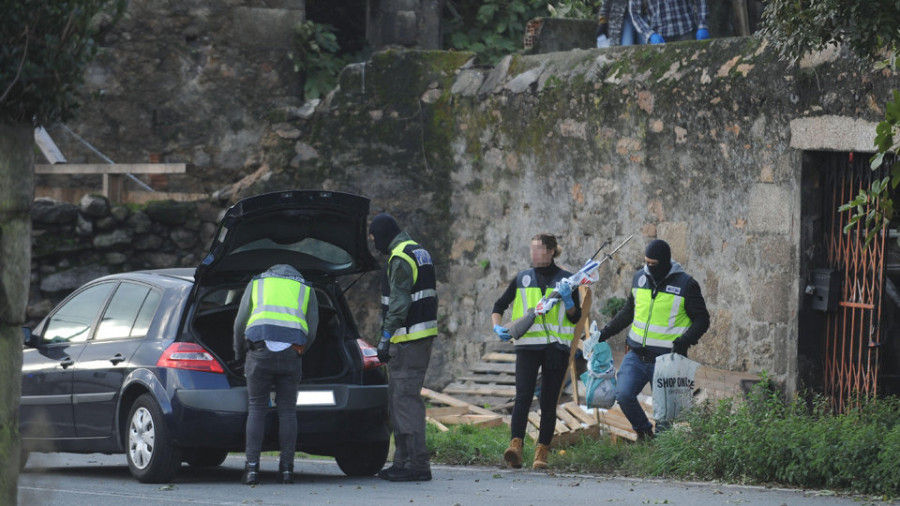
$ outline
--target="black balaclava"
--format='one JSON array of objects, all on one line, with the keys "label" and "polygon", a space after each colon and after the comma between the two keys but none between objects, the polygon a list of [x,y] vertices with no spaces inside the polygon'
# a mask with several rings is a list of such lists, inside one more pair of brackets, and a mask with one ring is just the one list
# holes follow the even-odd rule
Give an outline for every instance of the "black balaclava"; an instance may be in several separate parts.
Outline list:
[{"label": "black balaclava", "polygon": [[648,244],[644,255],[648,258],[657,260],[658,264],[654,266],[647,266],[651,275],[656,282],[662,281],[671,269],[671,253],[669,245],[664,241],[659,239],[655,239]]},{"label": "black balaclava", "polygon": [[393,217],[387,214],[383,213],[373,218],[369,228],[369,234],[373,235],[375,248],[380,252],[384,254],[389,254],[390,243],[401,231],[397,223]]}]

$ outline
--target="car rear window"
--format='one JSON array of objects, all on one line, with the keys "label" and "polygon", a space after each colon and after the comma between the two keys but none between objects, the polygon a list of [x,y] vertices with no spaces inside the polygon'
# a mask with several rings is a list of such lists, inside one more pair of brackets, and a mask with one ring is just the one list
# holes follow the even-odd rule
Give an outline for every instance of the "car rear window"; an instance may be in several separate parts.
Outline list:
[{"label": "car rear window", "polygon": [[117,288],[112,300],[106,310],[97,331],[95,340],[106,340],[145,336],[160,300],[160,294],[146,286],[137,284],[124,282]]},{"label": "car rear window", "polygon": [[307,237],[297,242],[287,243],[279,243],[267,238],[256,240],[243,245],[235,249],[232,253],[240,253],[253,252],[262,253],[276,251],[288,251],[316,259],[317,263],[321,262],[329,265],[330,269],[340,269],[352,267],[353,258],[347,251],[336,245],[314,238]]}]

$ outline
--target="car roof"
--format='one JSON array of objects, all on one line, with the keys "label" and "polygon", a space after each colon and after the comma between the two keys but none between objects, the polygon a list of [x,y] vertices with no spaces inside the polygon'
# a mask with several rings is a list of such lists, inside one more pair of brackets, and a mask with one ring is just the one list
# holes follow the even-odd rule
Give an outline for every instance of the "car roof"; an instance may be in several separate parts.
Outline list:
[{"label": "car roof", "polygon": [[128,280],[141,281],[161,287],[191,285],[194,281],[194,268],[169,268],[167,269],[155,269],[126,272],[108,275],[97,279],[96,281],[109,280],[120,280],[124,279]]}]

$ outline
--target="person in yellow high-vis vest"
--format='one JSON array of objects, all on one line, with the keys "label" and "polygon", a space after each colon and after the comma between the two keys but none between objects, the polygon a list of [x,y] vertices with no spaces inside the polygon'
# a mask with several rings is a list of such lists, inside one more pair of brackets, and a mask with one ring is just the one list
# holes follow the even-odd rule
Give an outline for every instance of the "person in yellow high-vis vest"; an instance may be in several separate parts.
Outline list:
[{"label": "person in yellow high-vis vest", "polygon": [[532,268],[520,271],[495,303],[491,315],[494,331],[501,340],[508,341],[510,337],[509,330],[500,325],[503,313],[512,304],[512,320],[521,317],[559,284],[560,301],[546,314],[536,317],[534,325],[514,343],[516,353],[515,374],[516,394],[511,420],[511,439],[509,447],[504,454],[504,459],[511,467],[520,468],[523,463],[523,444],[528,414],[535,393],[538,371],[541,370],[541,389],[539,397],[541,416],[538,439],[532,468],[539,469],[548,468],[547,458],[556,424],[556,408],[568,364],[575,326],[581,317],[581,311],[578,294],[567,284],[559,282],[573,274],[556,265],[554,259],[562,252],[557,240],[553,235],[541,233],[534,236],[529,244]]},{"label": "person in yellow high-vis vest", "polygon": [[[612,320],[600,332],[600,341],[604,341],[627,327],[629,331],[626,340],[628,350],[618,370],[617,379],[617,402],[641,441],[653,437],[653,427],[638,400],[638,394],[652,380],[657,356],[673,352],[686,356],[689,347],[695,345],[708,328],[710,323],[709,314],[698,282],[686,273],[680,264],[671,260],[671,249],[665,241],[657,239],[650,242],[645,251],[645,265],[634,274],[631,292],[625,304]],[[657,426],[657,432],[665,427]]]},{"label": "person in yellow high-vis vest", "polygon": [[402,231],[393,217],[387,214],[378,214],[371,222],[369,232],[377,251],[389,256],[387,268],[382,279],[382,326],[378,341],[378,359],[388,365],[389,407],[395,446],[392,466],[379,472],[378,477],[390,481],[427,481],[432,479],[425,429],[426,423],[425,405],[421,393],[430,359],[434,337],[438,335],[436,281],[434,265],[430,253]]},{"label": "person in yellow high-vis vest", "polygon": [[244,360],[244,370],[246,378],[249,404],[246,431],[246,461],[242,483],[256,486],[259,482],[260,453],[265,429],[265,418],[273,386],[278,416],[280,453],[279,474],[282,483],[293,483],[293,471],[297,437],[297,387],[302,375],[302,353],[315,340],[318,323],[318,303],[315,291],[295,268],[289,265],[279,264],[254,277],[245,289],[234,324],[234,349],[236,361]]}]

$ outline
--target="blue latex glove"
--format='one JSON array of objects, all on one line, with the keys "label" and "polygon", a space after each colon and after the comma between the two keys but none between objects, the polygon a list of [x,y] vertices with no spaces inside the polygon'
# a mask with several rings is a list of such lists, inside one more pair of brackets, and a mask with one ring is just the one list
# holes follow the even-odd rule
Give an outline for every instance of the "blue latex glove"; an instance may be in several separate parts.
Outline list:
[{"label": "blue latex glove", "polygon": [[389,362],[391,358],[389,353],[390,349],[390,344],[391,334],[384,330],[382,336],[378,343],[377,348],[377,356],[379,361],[385,364]]},{"label": "blue latex glove", "polygon": [[557,290],[562,300],[565,305],[565,309],[568,310],[572,309],[574,306],[574,302],[572,296],[572,288],[569,284],[565,282],[561,282]]},{"label": "blue latex glove", "polygon": [[508,329],[500,325],[494,325],[493,330],[500,339],[504,341],[509,341],[511,338],[511,336]]},{"label": "blue latex glove", "polygon": [[656,33],[652,33],[649,39],[650,44],[661,44],[665,43],[665,41],[662,36]]},{"label": "blue latex glove", "polygon": [[710,38],[709,31],[709,30],[705,28],[701,28],[697,30],[696,35],[696,40],[705,40]]}]

